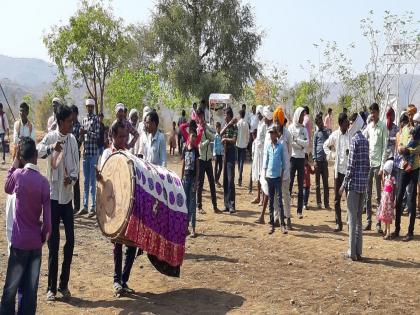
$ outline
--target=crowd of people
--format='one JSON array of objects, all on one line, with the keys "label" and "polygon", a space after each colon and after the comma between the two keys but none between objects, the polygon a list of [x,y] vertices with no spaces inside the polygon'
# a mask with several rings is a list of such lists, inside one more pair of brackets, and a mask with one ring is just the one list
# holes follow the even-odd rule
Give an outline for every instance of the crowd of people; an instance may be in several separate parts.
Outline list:
[{"label": "crowd of people", "polygon": [[[251,204],[260,206],[262,211],[256,223],[265,224],[265,213],[268,206],[269,218],[269,234],[273,234],[278,226],[284,235],[293,230],[291,204],[294,186],[297,190],[296,218],[301,220],[309,205],[311,174],[315,175],[316,208],[330,209],[329,182],[329,160],[334,164],[334,187],[335,233],[343,230],[341,207],[342,194],[347,194],[347,222],[349,234],[349,247],[344,257],[354,261],[362,259],[362,246],[363,232],[372,228],[373,217],[372,188],[375,179],[376,193],[376,231],[388,239],[400,237],[401,214],[406,206],[409,214],[409,227],[403,241],[412,241],[416,214],[417,190],[419,180],[420,128],[420,115],[414,105],[409,105],[399,119],[399,126],[395,126],[395,112],[390,107],[385,114],[386,123],[380,120],[380,108],[375,102],[369,109],[349,116],[343,111],[334,122],[331,108],[325,117],[320,113],[316,113],[313,126],[309,107],[297,107],[289,124],[282,106],[253,106],[249,113],[244,103],[236,116],[231,107],[224,108],[224,121],[211,126],[209,110],[204,99],[198,107],[195,103],[188,118],[184,110],[167,136],[159,127],[158,111],[145,106],[141,114],[134,108],[129,113],[124,103],[115,104],[115,119],[108,130],[103,123],[104,114],[95,115],[95,100],[86,99],[86,116],[79,122],[77,106],[64,106],[59,98],[54,98],[52,102],[53,115],[48,119],[48,130],[40,143],[35,145],[35,128],[28,118],[29,106],[25,103],[20,104],[20,119],[14,123],[12,164],[6,179],[6,228],[9,245],[9,257],[6,277],[0,309],[0,314],[14,314],[16,294],[21,314],[35,314],[36,308],[42,245],[48,242],[48,278],[47,301],[54,301],[58,291],[65,299],[70,297],[69,283],[74,245],[74,215],[92,218],[95,214],[96,181],[102,181],[100,168],[113,152],[125,150],[155,165],[167,167],[167,143],[172,156],[177,148],[182,162],[181,176],[186,197],[190,229],[185,234],[196,237],[196,213],[205,214],[203,199],[204,184],[206,175],[214,213],[236,214],[236,187],[244,186],[244,165],[247,159],[251,160],[248,189],[250,194],[257,190]],[[123,267],[122,244],[115,243],[113,288],[117,295],[134,292],[127,284],[136,255],[136,248],[127,246]],[[0,103],[0,139],[3,145],[10,128]],[[61,273],[58,280],[60,233],[60,223],[63,223],[66,240],[63,250]],[[48,160],[46,177],[42,176],[37,165],[38,158]],[[84,185],[82,204],[80,198],[79,173],[83,169]],[[216,191],[223,187],[223,208],[219,209]],[[362,214],[365,210],[367,219],[366,225],[362,227]],[[391,234],[391,224],[395,217],[395,228]],[[333,130],[337,121],[338,128]],[[236,181],[236,164],[238,176]]]}]

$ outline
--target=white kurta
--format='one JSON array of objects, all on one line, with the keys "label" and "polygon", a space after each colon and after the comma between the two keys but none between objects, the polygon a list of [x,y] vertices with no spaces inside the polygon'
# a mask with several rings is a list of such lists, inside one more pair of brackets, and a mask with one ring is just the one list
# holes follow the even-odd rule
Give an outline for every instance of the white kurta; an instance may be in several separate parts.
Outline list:
[{"label": "white kurta", "polygon": [[257,132],[257,136],[255,140],[254,139],[255,144],[255,148],[252,165],[252,180],[254,181],[259,180],[261,171],[262,169],[263,155],[264,147],[264,142],[267,129],[266,123],[262,120],[261,120],[258,125]]}]

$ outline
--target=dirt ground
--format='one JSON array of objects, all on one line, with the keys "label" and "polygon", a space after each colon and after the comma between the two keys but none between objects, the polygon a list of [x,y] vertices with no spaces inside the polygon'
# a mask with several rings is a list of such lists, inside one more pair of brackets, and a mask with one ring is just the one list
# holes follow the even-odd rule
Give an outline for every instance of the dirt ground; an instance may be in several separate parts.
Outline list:
[{"label": "dirt ground", "polygon": [[[44,246],[38,297],[38,314],[260,314],[420,314],[420,237],[416,236],[413,242],[405,243],[398,240],[385,241],[373,231],[364,234],[364,262],[349,262],[340,257],[347,248],[347,232],[334,233],[334,210],[316,210],[313,193],[310,200],[311,210],[305,211],[303,220],[293,219],[295,229],[286,236],[277,231],[272,235],[268,235],[268,225],[254,224],[261,208],[249,203],[255,197],[249,194],[245,187],[237,188],[237,215],[213,214],[211,210],[208,187],[203,195],[207,214],[198,214],[197,230],[200,235],[195,239],[187,238],[185,259],[179,279],[168,278],[158,273],[143,254],[135,262],[129,284],[137,293],[129,297],[114,299],[112,285],[113,265],[112,246],[96,227],[94,219],[75,218],[75,250],[69,287],[73,296],[69,301],[45,302],[47,278],[47,262],[48,248]],[[6,235],[0,232],[0,280],[2,289],[7,265]],[[180,173],[179,157],[171,158],[168,167]],[[218,188],[218,202],[221,209],[223,204],[223,190]],[[4,213],[5,195],[1,188],[0,209]],[[7,171],[6,166],[0,166],[0,178],[4,179]],[[402,232],[407,230],[407,217],[403,216]],[[296,214],[296,200],[292,199],[292,213]],[[247,163],[244,172],[248,178],[250,167]],[[416,232],[420,233],[419,219],[416,223]],[[0,225],[4,226],[4,215],[0,219]],[[40,167],[45,171],[45,165],[43,160]],[[343,210],[347,209],[343,201]]]}]

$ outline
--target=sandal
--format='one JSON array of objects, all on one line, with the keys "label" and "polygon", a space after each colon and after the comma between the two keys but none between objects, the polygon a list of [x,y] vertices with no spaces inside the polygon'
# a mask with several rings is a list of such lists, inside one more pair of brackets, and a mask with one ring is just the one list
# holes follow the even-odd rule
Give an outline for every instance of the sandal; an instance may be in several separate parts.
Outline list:
[{"label": "sandal", "polygon": [[382,239],[387,240],[391,240],[392,238],[393,237],[389,234],[386,235],[382,237],[384,238]]}]

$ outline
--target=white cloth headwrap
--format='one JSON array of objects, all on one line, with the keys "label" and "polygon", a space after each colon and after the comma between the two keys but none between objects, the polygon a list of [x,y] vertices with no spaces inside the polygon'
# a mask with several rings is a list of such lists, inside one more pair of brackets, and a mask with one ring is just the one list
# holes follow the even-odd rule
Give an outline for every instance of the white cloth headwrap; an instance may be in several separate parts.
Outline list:
[{"label": "white cloth headwrap", "polygon": [[356,119],[353,123],[351,127],[350,127],[348,131],[350,142],[352,138],[359,130],[361,130],[364,125],[364,121],[362,117],[358,114]]},{"label": "white cloth headwrap", "polygon": [[95,105],[95,100],[90,98],[88,99],[86,99],[85,104],[86,106],[90,106],[88,105],[93,106]]},{"label": "white cloth headwrap", "polygon": [[131,117],[135,114],[139,115],[138,114],[138,110],[136,109],[131,109],[129,113],[129,119],[131,119]]},{"label": "white cloth headwrap", "polygon": [[414,115],[413,119],[415,122],[420,123],[420,112],[418,112]]},{"label": "white cloth headwrap", "polygon": [[393,169],[394,163],[394,161],[390,160],[389,160],[385,162],[383,169],[387,174],[391,174]]},{"label": "white cloth headwrap", "polygon": [[256,113],[258,114],[259,112],[262,116],[263,115],[263,111],[264,107],[262,105],[258,105],[256,108]]},{"label": "white cloth headwrap", "polygon": [[270,107],[271,106],[265,106],[263,110],[263,116],[270,120],[274,119],[273,118],[273,112]]},{"label": "white cloth headwrap", "polygon": [[124,110],[125,109],[125,105],[122,103],[117,103],[115,107],[115,113],[117,113],[121,110]]},{"label": "white cloth headwrap", "polygon": [[57,103],[61,104],[61,100],[57,97],[55,97],[52,99],[52,103],[56,102]]},{"label": "white cloth headwrap", "polygon": [[143,118],[142,116],[143,120],[144,120],[148,113],[149,113],[153,110],[148,106],[145,106],[143,109]]}]

